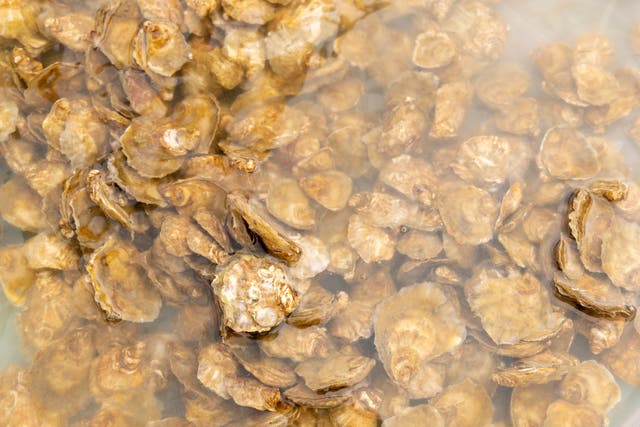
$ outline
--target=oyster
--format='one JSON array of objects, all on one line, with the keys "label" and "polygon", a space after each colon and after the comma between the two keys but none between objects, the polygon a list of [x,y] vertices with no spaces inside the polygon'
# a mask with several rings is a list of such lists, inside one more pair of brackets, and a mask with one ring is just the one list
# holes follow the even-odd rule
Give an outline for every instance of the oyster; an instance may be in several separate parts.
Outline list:
[{"label": "oyster", "polygon": [[570,127],[553,127],[546,132],[540,145],[538,161],[540,167],[545,169],[552,176],[559,179],[569,179],[582,180],[591,178],[597,174],[601,168],[600,161],[596,152],[589,139],[577,130]]},{"label": "oyster", "polygon": [[608,230],[615,228],[614,220],[614,212],[611,206],[604,198],[593,195],[585,190],[579,189],[574,193],[568,213],[569,228],[571,232],[572,237],[576,240],[581,260],[585,268],[593,272],[600,272],[603,270],[602,255],[604,244],[603,240]]},{"label": "oyster", "polygon": [[390,260],[393,256],[395,251],[395,242],[391,233],[385,229],[368,224],[360,215],[356,214],[351,216],[349,220],[348,233],[348,239],[350,244],[356,251],[363,261],[367,263],[386,261]]},{"label": "oyster", "polygon": [[544,427],[567,426],[574,426],[595,427],[603,425],[603,417],[598,415],[589,405],[581,404],[576,405],[561,399],[552,403],[548,406],[545,420],[543,425]]},{"label": "oyster", "polygon": [[638,258],[636,255],[638,248],[634,243],[636,238],[640,236],[640,227],[637,223],[627,221],[621,218],[616,218],[606,230],[603,230],[604,234],[601,238],[602,244],[602,251],[601,255],[602,263],[602,267],[604,271],[615,285],[633,291],[640,288],[640,280]]},{"label": "oyster", "polygon": [[174,172],[180,168],[189,154],[206,154],[216,134],[219,121],[219,107],[216,99],[209,95],[198,95],[189,97],[177,104],[171,114],[160,119],[152,116],[141,116],[134,119],[121,137],[120,142],[129,166],[136,170],[142,176],[148,178],[161,178]]},{"label": "oyster", "polygon": [[374,318],[375,344],[380,358],[388,375],[399,385],[405,389],[415,398],[430,397],[442,390],[443,375],[439,378],[434,376],[438,369],[436,364],[430,362],[437,357],[452,350],[463,342],[466,335],[466,329],[458,314],[458,304],[455,297],[434,283],[420,283],[402,289],[396,294],[389,297],[377,306]]},{"label": "oyster", "polygon": [[106,130],[96,111],[86,99],[73,99],[61,98],[54,103],[49,113],[44,120],[42,126],[49,145],[64,154],[70,161],[73,167],[79,167],[90,166],[100,157],[104,156],[106,148]]},{"label": "oyster", "polygon": [[428,31],[417,35],[412,59],[414,64],[420,67],[429,69],[442,67],[451,63],[457,54],[458,47],[454,41],[448,34],[443,32]]},{"label": "oyster", "polygon": [[149,20],[144,22],[141,26],[136,35],[131,46],[132,52],[132,56],[137,65],[148,72],[157,74],[165,77],[169,77],[179,71],[182,67],[191,57],[190,48],[176,23],[167,21],[153,21]]},{"label": "oyster", "polygon": [[259,342],[260,347],[268,356],[282,358],[288,358],[296,362],[300,362],[308,358],[321,357],[327,357],[332,346],[331,340],[324,327],[313,326],[303,329],[298,328],[291,326],[285,324],[275,332],[260,339]]},{"label": "oyster", "polygon": [[141,255],[134,246],[111,235],[102,246],[92,253],[86,267],[90,275],[96,302],[104,312],[107,319],[114,321],[124,320],[136,322],[149,322],[155,320],[159,314],[162,305],[162,301],[156,289],[151,286],[144,271],[144,264],[141,259]]},{"label": "oyster", "polygon": [[557,334],[560,330],[565,319],[564,315],[552,307],[551,302],[547,293],[537,278],[530,273],[512,273],[506,276],[495,270],[483,269],[465,284],[465,294],[471,310],[480,318],[484,329],[495,343],[499,345],[511,345],[528,342],[545,341]]},{"label": "oyster", "polygon": [[301,229],[311,229],[316,225],[315,212],[309,201],[294,179],[279,179],[270,183],[266,204],[268,211],[275,217],[286,224],[294,228]]},{"label": "oyster", "polygon": [[345,207],[352,190],[352,183],[351,178],[342,172],[336,171],[328,171],[324,172],[319,172],[311,176],[300,179],[299,184],[303,191],[312,199],[328,210],[335,211],[339,210]]},{"label": "oyster", "polygon": [[462,382],[448,387],[439,395],[429,403],[443,416],[446,425],[453,425],[463,427],[488,424],[493,417],[494,407],[489,396],[483,386],[478,384],[471,379],[467,379]]},{"label": "oyster", "polygon": [[289,263],[294,263],[300,259],[302,251],[299,246],[288,237],[271,219],[265,211],[261,204],[248,199],[245,195],[239,192],[232,192],[227,195],[227,203],[229,207],[241,215],[249,228],[261,238],[267,249],[272,255]]},{"label": "oyster", "polygon": [[620,389],[612,375],[607,368],[594,360],[587,360],[571,368],[566,376],[559,386],[560,394],[564,399],[574,404],[587,404],[594,410],[600,414],[604,415],[610,410],[620,401],[621,397]]},{"label": "oyster", "polygon": [[498,110],[503,110],[508,108],[521,96],[525,94],[530,84],[530,78],[524,71],[514,64],[500,64],[486,70],[476,79],[475,84],[476,95],[485,105]]},{"label": "oyster", "polygon": [[620,339],[621,340],[602,356],[602,361],[616,376],[624,381],[637,387],[640,386],[640,366],[637,355],[640,350],[640,335],[632,328],[627,328]]},{"label": "oyster", "polygon": [[460,244],[465,245],[482,244],[492,239],[499,207],[490,194],[477,187],[457,182],[447,182],[439,186],[437,201],[437,207],[447,232]]},{"label": "oyster", "polygon": [[435,139],[452,138],[457,136],[458,130],[463,121],[468,107],[472,99],[472,95],[473,91],[471,85],[464,81],[443,84],[437,91],[435,112],[434,115],[433,124],[429,133],[429,137]]},{"label": "oyster", "polygon": [[550,383],[539,385],[532,385],[524,387],[517,387],[513,389],[510,402],[510,416],[514,427],[542,426],[546,417],[548,407],[554,400],[554,386]]},{"label": "oyster", "polygon": [[635,314],[635,308],[627,303],[619,289],[607,281],[585,274],[578,278],[570,279],[560,274],[554,276],[555,293],[558,298],[568,302],[587,314],[598,317],[604,317],[610,319],[625,319],[632,318]]},{"label": "oyster", "polygon": [[308,359],[299,363],[296,368],[296,373],[304,379],[306,386],[315,391],[320,393],[328,391],[334,391],[351,386],[364,380],[369,374],[375,365],[375,360],[363,356],[341,355],[338,355],[323,359]]},{"label": "oyster", "polygon": [[46,217],[43,211],[43,200],[37,193],[28,186],[24,179],[18,177],[14,177],[0,185],[0,196],[5,203],[0,204],[0,215],[4,221],[22,230],[29,232],[37,232],[46,229],[48,226]]},{"label": "oyster", "polygon": [[274,387],[283,388],[293,386],[296,382],[296,375],[293,369],[284,361],[279,359],[266,357],[260,353],[259,347],[251,344],[243,345],[234,345],[232,340],[230,344],[230,349],[233,354],[242,367],[265,385]]},{"label": "oyster", "polygon": [[475,136],[463,142],[460,146],[456,160],[450,165],[455,174],[468,183],[491,189],[496,188],[504,183],[507,178],[509,173],[513,173],[510,166],[513,162],[513,149],[508,139],[497,136]]},{"label": "oyster", "polygon": [[575,366],[579,363],[577,358],[567,353],[563,353],[547,351],[529,357],[520,359],[515,362],[508,368],[500,369],[492,375],[492,378],[497,384],[508,387],[518,387],[527,386],[535,384],[544,384],[562,379],[570,370],[571,366]]},{"label": "oyster", "polygon": [[230,399],[228,387],[230,383],[234,381],[238,375],[239,367],[228,348],[224,345],[220,343],[213,343],[201,349],[198,355],[198,359],[197,378],[204,386],[213,391],[219,396],[224,399]]},{"label": "oyster", "polygon": [[246,254],[238,254],[231,258],[227,264],[218,267],[217,276],[212,284],[212,288],[222,312],[222,325],[236,332],[265,332],[272,329],[283,321],[290,313],[294,311],[298,303],[298,296],[289,276],[287,268],[273,259]]}]

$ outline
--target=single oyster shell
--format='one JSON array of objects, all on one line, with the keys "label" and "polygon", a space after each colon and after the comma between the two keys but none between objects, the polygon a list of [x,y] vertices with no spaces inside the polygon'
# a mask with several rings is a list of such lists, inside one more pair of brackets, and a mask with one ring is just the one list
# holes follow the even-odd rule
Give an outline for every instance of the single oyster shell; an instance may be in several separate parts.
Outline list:
[{"label": "single oyster shell", "polygon": [[515,362],[508,368],[504,368],[499,370],[492,375],[492,379],[500,385],[507,387],[516,387],[527,386],[535,384],[543,384],[562,379],[569,371],[571,367],[578,364],[578,359],[567,353],[546,351],[533,356],[521,359]]},{"label": "single oyster shell", "polygon": [[515,273],[506,276],[495,270],[484,269],[465,284],[465,294],[471,310],[480,318],[484,329],[495,343],[499,345],[512,345],[523,342],[534,342],[547,340],[557,334],[561,329],[565,318],[562,313],[554,310],[547,293],[537,278],[530,273],[521,274]]},{"label": "single oyster shell", "polygon": [[470,379],[466,379],[465,381],[448,387],[438,396],[429,403],[442,414],[445,421],[445,425],[453,425],[463,427],[469,427],[489,424],[493,415],[494,407],[492,402],[484,387]]},{"label": "single oyster shell", "polygon": [[308,359],[298,364],[295,371],[298,375],[304,379],[305,383],[310,389],[320,393],[328,391],[334,391],[351,386],[364,380],[369,374],[375,365],[375,360],[367,357],[354,355],[332,355],[327,358],[321,359]]},{"label": "single oyster shell", "polygon": [[170,77],[180,70],[185,63],[191,58],[190,47],[186,41],[177,24],[169,21],[145,21],[140,28],[132,42],[132,57],[139,66],[148,72],[155,73],[161,76]]},{"label": "single oyster shell", "polygon": [[285,261],[290,264],[298,261],[301,256],[301,248],[281,230],[270,217],[263,207],[258,202],[250,200],[241,192],[236,191],[227,194],[227,202],[228,206],[242,216],[248,227],[261,238],[267,249],[272,255]]},{"label": "single oyster shell", "polygon": [[123,241],[111,235],[104,244],[90,255],[85,266],[90,275],[93,288],[95,301],[105,313],[107,319],[112,321],[125,320],[135,322],[149,322],[155,320],[159,314],[162,305],[162,301],[156,289],[152,287],[144,271],[144,266],[141,262],[141,255],[132,244]]},{"label": "single oyster shell", "polygon": [[602,267],[604,271],[615,285],[631,291],[635,291],[640,289],[640,254],[636,239],[640,238],[640,227],[637,223],[627,221],[621,218],[616,218],[608,229],[604,231],[602,238]]},{"label": "single oyster shell", "polygon": [[614,221],[614,212],[610,203],[600,196],[596,196],[583,189],[579,189],[574,193],[569,210],[568,217],[569,227],[572,237],[576,240],[581,260],[585,268],[593,272],[603,272],[603,266],[601,258],[603,246],[603,240],[608,231],[615,228]]},{"label": "single oyster shell", "polygon": [[438,210],[447,231],[460,244],[476,245],[487,242],[492,239],[499,208],[490,194],[474,186],[455,182],[449,182],[440,185],[438,193],[437,204]]},{"label": "single oyster shell", "polygon": [[458,52],[457,45],[447,33],[430,30],[420,34],[416,38],[412,59],[414,64],[420,67],[429,69],[442,67],[447,65],[452,62]]},{"label": "single oyster shell", "polygon": [[566,376],[559,386],[560,394],[564,399],[574,404],[587,404],[594,410],[600,414],[604,415],[616,405],[621,400],[621,391],[613,376],[605,366],[594,360],[587,360],[571,368]]},{"label": "single oyster shell", "polygon": [[513,389],[510,402],[510,417],[514,427],[525,427],[542,426],[546,416],[548,406],[553,402],[555,385],[550,383],[539,385],[532,385],[525,387],[517,387]]},{"label": "single oyster shell", "polygon": [[588,405],[584,404],[580,404],[576,405],[561,399],[552,403],[548,406],[545,420],[543,426],[546,427],[553,427],[566,426],[568,421],[569,425],[585,427],[597,427],[604,424],[603,416],[601,416]]},{"label": "single oyster shell", "polygon": [[600,171],[601,167],[598,155],[591,143],[584,135],[575,129],[570,127],[553,127],[547,131],[543,138],[540,148],[538,159],[539,166],[547,171],[552,176],[559,179],[568,179],[583,180],[588,179],[594,176]]},{"label": "single oyster shell", "polygon": [[570,279],[561,274],[555,274],[554,279],[555,293],[558,298],[573,305],[580,310],[592,316],[613,319],[631,319],[635,314],[636,309],[627,303],[619,289],[606,280],[600,279],[590,275],[585,274],[578,278]]},{"label": "single oyster shell", "polygon": [[511,106],[518,97],[525,94],[530,84],[530,78],[524,71],[514,64],[500,64],[486,70],[476,79],[475,83],[476,95],[484,104],[494,109],[501,110]]},{"label": "single oyster shell", "polygon": [[290,280],[288,271],[286,267],[273,259],[246,254],[238,254],[231,258],[227,263],[218,267],[217,277],[212,283],[212,288],[222,311],[222,325],[236,332],[267,332],[279,324],[296,308],[298,301],[298,296]]},{"label": "single oyster shell", "polygon": [[433,375],[438,369],[436,365],[429,363],[435,358],[452,350],[463,342],[466,335],[465,326],[459,315],[458,304],[454,294],[450,294],[435,283],[423,283],[403,288],[396,294],[388,298],[377,306],[374,318],[375,343],[378,354],[389,376],[399,385],[407,390],[413,398],[430,397],[440,391],[442,386],[433,383],[433,378],[425,384],[424,376]]},{"label": "single oyster shell", "polygon": [[308,358],[321,357],[327,357],[332,346],[331,340],[327,333],[325,328],[313,326],[303,329],[298,328],[285,324],[275,332],[263,337],[258,341],[261,348],[267,356],[282,358],[288,358],[296,362],[300,362]]}]

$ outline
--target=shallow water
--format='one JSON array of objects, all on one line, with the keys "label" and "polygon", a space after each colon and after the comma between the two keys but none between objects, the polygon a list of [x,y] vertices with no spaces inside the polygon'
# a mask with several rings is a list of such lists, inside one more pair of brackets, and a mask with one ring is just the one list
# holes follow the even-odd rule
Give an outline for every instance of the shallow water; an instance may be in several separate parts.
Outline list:
[{"label": "shallow water", "polygon": [[[505,0],[496,8],[511,28],[502,61],[516,63],[535,77],[530,92],[538,96],[539,79],[529,59],[529,54],[532,49],[548,42],[561,41],[571,44],[576,36],[587,31],[596,31],[604,33],[614,41],[616,52],[614,63],[621,65],[638,66],[638,60],[627,47],[626,37],[631,23],[640,19],[640,3],[630,0],[607,1],[591,0],[542,0]],[[0,368],[13,364],[27,366],[32,360],[21,352],[16,327],[16,311],[0,294]],[[630,427],[640,424],[640,393],[635,389],[619,381],[622,389],[622,401],[608,414],[611,426]],[[623,120],[613,126],[607,134],[608,139],[612,146],[623,151],[633,177],[640,177],[640,152],[624,135],[629,120]],[[356,107],[361,111],[380,116],[384,108],[384,89],[376,81],[364,79],[365,94]],[[181,328],[177,325],[178,309],[165,305],[158,319],[144,328],[143,334],[154,332],[179,333]],[[176,380],[171,378],[169,387],[159,394],[165,406],[162,416],[183,415],[185,409],[180,401],[180,389]],[[324,272],[316,280],[330,292],[351,291],[351,285],[338,275]],[[484,108],[475,106],[466,117],[462,134],[467,134],[481,126],[490,113]],[[493,419],[508,422],[508,408],[509,390],[500,388],[493,403],[496,407],[496,415]],[[362,176],[355,177],[353,193],[360,191],[371,191],[375,184],[371,178],[376,176],[370,171]],[[261,179],[270,179],[270,174],[258,171],[256,188],[246,188],[263,200],[268,187]],[[11,244],[20,242],[23,234],[5,223],[4,236],[1,244]],[[283,176],[291,172],[287,168],[294,160],[287,158],[286,150],[280,150],[271,161],[284,171]],[[373,339],[363,339],[357,345],[357,350],[369,357],[376,357]],[[388,40],[388,44],[378,47],[377,56],[384,57],[394,50],[394,40]],[[302,100],[315,100],[303,90],[303,95],[290,97],[288,105],[295,105]],[[584,340],[577,339],[571,351],[583,353],[587,351]],[[318,209],[318,223],[336,216],[326,210]],[[397,254],[390,263],[395,271],[406,259]],[[188,342],[195,354],[203,342]],[[385,376],[378,361],[378,366],[373,373],[378,376]],[[470,271],[460,273],[465,280],[471,275]],[[402,19],[394,23],[396,28],[402,28]],[[503,187],[494,196],[498,197],[507,189]],[[564,206],[559,205],[556,212],[564,213]],[[428,159],[432,152],[421,153]],[[104,326],[102,322],[96,322],[99,327]],[[156,236],[149,234],[149,241]],[[569,195],[570,190],[566,189],[565,196]],[[354,28],[363,28],[359,23]],[[414,403],[424,403],[423,399]],[[336,132],[342,129],[330,129]]]}]

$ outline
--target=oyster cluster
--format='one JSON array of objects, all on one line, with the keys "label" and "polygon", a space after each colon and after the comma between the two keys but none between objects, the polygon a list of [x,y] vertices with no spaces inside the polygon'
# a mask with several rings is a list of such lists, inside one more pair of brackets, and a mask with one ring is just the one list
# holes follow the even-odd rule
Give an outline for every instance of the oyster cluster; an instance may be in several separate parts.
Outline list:
[{"label": "oyster cluster", "polygon": [[[489,0],[128,0],[52,1],[0,0],[0,152],[4,173],[0,190],[0,215],[5,236],[0,247],[0,281],[5,298],[18,309],[17,330],[26,363],[0,370],[0,426],[379,426],[607,426],[609,412],[622,397],[617,379],[640,388],[640,318],[636,316],[640,279],[640,183],[611,133],[627,126],[629,139],[640,143],[640,116],[626,120],[640,104],[640,70],[615,67],[613,43],[603,34],[583,34],[570,45],[552,42],[532,52],[533,74],[523,65],[500,62],[510,29]],[[631,48],[640,51],[640,25],[630,29]],[[510,396],[509,411],[499,411],[506,396]],[[24,243],[10,241],[22,232]]]}]

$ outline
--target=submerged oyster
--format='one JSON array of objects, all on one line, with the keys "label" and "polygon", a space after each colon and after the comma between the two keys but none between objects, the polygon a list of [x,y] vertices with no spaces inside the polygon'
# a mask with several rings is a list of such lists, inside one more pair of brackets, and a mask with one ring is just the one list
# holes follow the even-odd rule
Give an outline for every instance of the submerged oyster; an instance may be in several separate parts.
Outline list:
[{"label": "submerged oyster", "polygon": [[422,283],[403,288],[395,295],[388,298],[378,305],[374,318],[375,342],[379,356],[388,375],[399,385],[405,389],[415,398],[431,397],[441,391],[443,379],[433,375],[438,371],[437,365],[432,363],[433,359],[452,350],[463,342],[466,335],[465,325],[459,316],[458,305],[455,295],[445,291],[440,285],[433,283]]},{"label": "submerged oyster", "polygon": [[162,305],[162,301],[156,289],[152,287],[145,273],[141,255],[134,246],[111,235],[104,244],[91,255],[86,267],[90,275],[96,302],[104,312],[107,319],[114,321],[124,320],[136,322],[149,322],[155,320],[159,314]]},{"label": "submerged oyster", "polygon": [[287,267],[271,258],[245,254],[238,254],[231,258],[227,263],[218,267],[217,276],[212,283],[212,288],[222,312],[222,324],[236,332],[265,332],[272,329],[283,321],[290,313],[294,311],[298,303],[298,295],[288,273]]},{"label": "submerged oyster", "polygon": [[483,328],[496,344],[512,345],[527,342],[546,341],[559,332],[565,319],[564,315],[552,307],[549,296],[537,278],[530,273],[504,275],[495,270],[484,269],[465,284],[465,294],[471,310],[480,318]]}]

